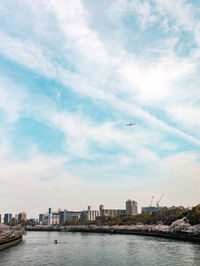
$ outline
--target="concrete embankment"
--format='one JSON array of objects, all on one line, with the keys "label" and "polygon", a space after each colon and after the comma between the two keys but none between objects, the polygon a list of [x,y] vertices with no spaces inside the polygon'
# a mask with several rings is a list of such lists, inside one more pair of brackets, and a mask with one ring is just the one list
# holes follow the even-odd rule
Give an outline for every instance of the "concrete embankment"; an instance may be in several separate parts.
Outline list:
[{"label": "concrete embankment", "polygon": [[120,234],[124,234],[148,236],[155,237],[159,237],[177,240],[188,241],[190,241],[200,243],[200,235],[190,234],[180,232],[178,233],[170,232],[150,231],[129,230],[121,229],[120,228],[116,229],[111,227],[112,228],[104,228],[98,227],[94,228],[88,227],[71,226],[67,226],[62,228],[56,227],[57,228],[52,227],[44,228],[46,227],[34,228],[35,227],[30,228],[26,228],[27,231],[64,231],[73,232],[94,233],[99,233]]},{"label": "concrete embankment", "polygon": [[28,231],[69,231],[66,227],[65,229],[58,227],[38,227],[40,228],[36,227],[26,227],[25,230]]},{"label": "concrete embankment", "polygon": [[83,228],[85,229],[79,228],[74,228],[67,231],[74,232],[80,232],[97,233],[101,233],[120,234],[127,234],[138,235],[155,237],[159,237],[177,240],[190,241],[200,243],[200,236],[193,235],[189,234],[181,233],[172,233],[158,232],[140,231],[132,230],[114,229],[99,229],[101,228],[95,229],[91,229]]},{"label": "concrete embankment", "polygon": [[0,241],[0,251],[6,248],[12,247],[12,246],[16,245],[22,241],[22,236],[16,236],[18,237],[14,237],[11,239],[7,239]]}]

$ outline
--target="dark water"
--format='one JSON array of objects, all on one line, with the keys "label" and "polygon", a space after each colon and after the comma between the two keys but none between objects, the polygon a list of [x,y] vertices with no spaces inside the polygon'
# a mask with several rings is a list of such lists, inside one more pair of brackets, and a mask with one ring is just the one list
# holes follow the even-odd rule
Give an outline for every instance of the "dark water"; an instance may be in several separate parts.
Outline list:
[{"label": "dark water", "polygon": [[[8,266],[51,265],[82,265],[86,266],[91,265],[112,265],[110,266],[126,265],[165,266],[174,266],[178,265],[182,266],[186,265],[191,266],[196,265],[200,266],[200,244],[165,239],[131,235],[120,235],[76,233],[60,232],[28,232],[22,243],[16,246],[0,252],[0,266]],[[54,244],[54,239],[58,239],[58,244]]]}]

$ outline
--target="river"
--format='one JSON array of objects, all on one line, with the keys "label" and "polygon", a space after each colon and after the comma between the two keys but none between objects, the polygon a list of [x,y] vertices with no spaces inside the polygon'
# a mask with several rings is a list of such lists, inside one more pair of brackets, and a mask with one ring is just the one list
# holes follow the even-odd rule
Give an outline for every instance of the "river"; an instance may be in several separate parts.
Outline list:
[{"label": "river", "polygon": [[[107,265],[112,266],[132,265],[137,266],[182,266],[186,265],[191,266],[200,266],[200,245],[197,243],[186,242],[167,239],[149,237],[132,235],[115,235],[107,234],[85,233],[55,232],[27,232],[22,243],[8,249],[0,251],[0,266],[29,266],[33,265],[37,266],[48,265],[64,265],[71,266],[75,265],[92,266],[100,265],[105,266]],[[53,243],[55,239],[59,240],[57,244]]]}]

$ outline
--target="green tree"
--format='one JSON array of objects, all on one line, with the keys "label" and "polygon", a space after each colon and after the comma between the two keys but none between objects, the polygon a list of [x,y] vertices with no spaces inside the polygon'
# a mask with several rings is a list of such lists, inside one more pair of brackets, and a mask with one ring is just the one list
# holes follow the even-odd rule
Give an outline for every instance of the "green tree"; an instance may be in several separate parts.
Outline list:
[{"label": "green tree", "polygon": [[200,204],[196,206],[192,208],[193,209],[189,211],[187,217],[189,219],[189,223],[192,225],[200,224]]}]

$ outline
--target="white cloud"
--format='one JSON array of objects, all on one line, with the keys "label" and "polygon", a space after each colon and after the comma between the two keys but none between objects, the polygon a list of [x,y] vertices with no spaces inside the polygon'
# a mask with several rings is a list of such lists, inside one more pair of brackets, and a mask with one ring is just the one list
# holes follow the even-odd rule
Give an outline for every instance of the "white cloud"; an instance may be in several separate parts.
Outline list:
[{"label": "white cloud", "polygon": [[171,156],[167,158],[161,163],[167,171],[171,172],[174,176],[175,178],[179,178],[180,182],[188,181],[192,183],[195,180],[199,182],[200,182],[199,176],[200,174],[200,165],[198,161],[197,162],[198,154],[196,154],[183,152]]},{"label": "white cloud", "polygon": [[[5,136],[4,137],[2,132],[0,132],[1,136],[0,147],[0,160],[3,164],[3,161],[7,160],[11,155],[12,151],[12,147],[9,142]],[[0,179],[1,181],[1,177]]]},{"label": "white cloud", "polygon": [[74,191],[80,186],[82,185],[82,181],[68,173],[65,166],[67,159],[61,156],[54,156],[39,154],[37,153],[22,161],[9,159],[1,161],[0,172],[1,180],[3,183],[0,188],[1,211],[8,212],[14,210],[18,212],[25,210],[29,211],[29,218],[30,216],[30,212],[34,212],[33,210],[42,211],[42,208],[46,208],[52,204],[58,205],[61,201],[65,206],[67,203],[67,199],[73,196]]},{"label": "white cloud", "polygon": [[139,23],[142,23],[142,26],[148,27],[155,23],[159,22],[167,31],[171,29],[171,30],[176,31],[182,29],[190,31],[194,30],[195,22],[196,22],[195,15],[194,6],[190,3],[189,3],[184,0],[180,0],[174,1],[168,0],[162,1],[158,0],[146,1],[136,0],[132,1],[126,0],[119,0],[114,2],[111,7],[110,12],[119,16],[134,16],[138,18]]},{"label": "white cloud", "polygon": [[178,123],[184,128],[185,128],[190,131],[192,131],[198,133],[200,132],[200,122],[198,122],[200,115],[200,110],[199,106],[192,105],[186,104],[185,105],[181,104],[177,106],[176,105],[170,106],[168,106],[167,111],[169,115],[172,119],[173,120]]},{"label": "white cloud", "polygon": [[141,60],[138,63],[134,58],[131,60],[123,63],[119,69],[119,72],[123,80],[128,83],[127,93],[132,91],[132,94],[136,95],[134,99],[143,104],[155,105],[156,104],[162,105],[163,101],[166,101],[166,98],[171,96],[176,88],[175,83],[179,81],[184,77],[189,75],[195,71],[195,65],[189,60],[181,60],[171,55],[167,55],[169,56],[159,58],[159,59],[149,63]]},{"label": "white cloud", "polygon": [[156,15],[152,12],[153,10],[150,3],[147,1],[133,0],[135,1],[119,0],[118,1],[114,1],[109,11],[110,16],[112,14],[118,17],[123,17],[127,16],[129,17],[134,14],[138,19],[139,22],[142,27],[146,27],[146,26],[151,24],[157,20]]},{"label": "white cloud", "polygon": [[194,153],[188,152],[183,152],[170,156],[161,162],[161,168],[162,166],[164,171],[169,175],[168,179],[164,182],[163,187],[168,194],[168,203],[172,205],[174,201],[175,202],[179,202],[180,205],[189,206],[195,205],[199,203],[199,191],[200,181],[199,177],[200,173],[200,164],[198,160],[199,155]]},{"label": "white cloud", "polygon": [[[153,1],[156,7],[152,8],[149,1],[115,1],[116,14],[109,14],[119,20],[119,12],[136,13],[143,30],[162,20],[159,30],[165,29],[164,34],[171,32],[173,36],[167,36],[163,41],[159,37],[155,41],[156,56],[151,54],[152,45],[140,54],[133,50],[129,52],[123,47],[123,43],[116,44],[117,48],[109,43],[109,39],[101,39],[94,25],[90,25],[88,12],[80,0],[54,1],[24,1],[19,2],[30,9],[30,23],[27,29],[34,34],[14,35],[0,31],[0,37],[3,41],[0,45],[0,53],[5,57],[49,79],[60,83],[77,94],[88,97],[98,104],[108,105],[114,117],[112,121],[102,122],[95,122],[93,118],[84,114],[68,112],[65,106],[63,111],[57,107],[54,101],[38,95],[27,99],[16,85],[1,79],[0,96],[0,108],[7,114],[6,121],[11,122],[16,121],[23,111],[29,117],[51,126],[64,133],[65,137],[65,148],[71,158],[78,157],[92,159],[96,161],[101,160],[104,155],[99,154],[95,148],[100,148],[109,151],[115,149],[121,149],[120,155],[105,156],[105,164],[111,168],[130,167],[140,163],[152,171],[149,175],[149,181],[144,181],[140,175],[129,190],[129,180],[123,190],[115,190],[111,187],[104,193],[105,201],[109,202],[110,194],[119,201],[126,199],[126,195],[137,196],[139,201],[143,201],[142,197],[147,193],[155,188],[156,193],[162,192],[163,188],[172,196],[170,188],[174,189],[173,194],[176,195],[177,184],[184,180],[185,184],[178,189],[177,201],[173,195],[174,202],[179,202],[183,193],[187,192],[186,187],[190,185],[188,177],[190,172],[194,179],[194,183],[198,185],[199,164],[197,158],[192,154],[186,156],[181,154],[166,158],[162,164],[159,155],[160,150],[171,152],[176,151],[179,146],[170,140],[171,135],[176,135],[184,140],[200,146],[200,139],[194,137],[199,131],[198,85],[195,90],[189,81],[197,74],[198,64],[198,50],[193,51],[190,55],[182,58],[173,51],[180,38],[178,34],[181,29],[194,33],[197,44],[199,40],[198,35],[199,26],[191,6],[183,1]],[[28,202],[23,205],[24,197],[33,196],[30,204],[40,206],[41,200],[44,208],[54,200],[56,204],[62,201],[65,208],[68,200],[77,201],[74,206],[83,199],[84,204],[93,196],[97,202],[102,200],[102,190],[93,187],[70,175],[64,165],[66,159],[62,157],[36,155],[36,150],[27,160],[22,162],[8,161],[9,143],[5,140],[2,145],[0,174],[7,183],[3,185],[0,195],[10,194],[14,197],[21,195],[16,203],[14,198],[10,199],[9,206],[13,205],[17,209],[19,204],[24,208],[28,208]],[[138,122],[134,128],[126,128],[124,119]],[[62,96],[62,89],[57,90],[56,99],[59,103]],[[187,198],[189,202],[197,198],[197,188],[191,200]],[[160,176],[160,181],[152,178],[154,173]],[[162,179],[172,178],[170,185]],[[167,123],[176,122],[176,126],[171,126]],[[98,167],[94,166],[93,171],[98,173]],[[187,129],[188,134],[179,129]],[[37,199],[33,198],[37,192]],[[133,191],[139,190],[133,195]],[[173,37],[175,32],[177,36]],[[112,43],[116,42],[115,38]]]},{"label": "white cloud", "polygon": [[95,159],[99,157],[98,153],[91,152],[91,148],[95,146],[100,147],[106,149],[120,148],[124,148],[128,151],[135,155],[135,159],[140,160],[150,161],[156,159],[155,153],[151,152],[149,148],[145,147],[149,145],[149,141],[151,140],[151,144],[159,145],[158,144],[162,138],[157,132],[149,132],[145,131],[142,127],[138,126],[138,128],[125,132],[124,128],[126,127],[124,123],[120,126],[123,128],[116,127],[115,123],[107,122],[100,124],[95,123],[88,118],[82,115],[68,113],[66,112],[55,112],[48,116],[44,118],[48,120],[51,125],[57,127],[61,131],[65,133],[66,139],[66,149],[71,153],[77,156],[90,158]]},{"label": "white cloud", "polygon": [[[136,106],[130,102],[127,105],[127,98],[119,100],[115,95],[113,84],[109,82],[104,74],[101,75],[101,81],[103,80],[106,88],[102,88],[100,82],[86,76],[66,70],[61,66],[52,60],[50,52],[44,52],[44,48],[29,41],[21,41],[6,34],[1,32],[1,34],[4,39],[4,43],[0,45],[1,52],[7,57],[43,75],[48,78],[54,79],[62,83],[76,92],[86,95],[94,99],[99,99],[109,103],[119,111],[122,105],[125,112],[143,119],[148,123],[168,131],[186,138],[191,141],[198,143],[198,141],[182,132],[169,126],[162,121],[160,121],[138,106]],[[124,59],[123,57],[123,65],[119,71],[114,71],[113,76],[120,72],[127,82],[120,83],[120,89],[117,93],[126,91],[130,89],[130,85],[125,84],[132,82],[138,89],[138,99],[142,102],[151,101],[155,104],[155,94],[157,99],[161,99],[168,94],[174,82],[180,79],[184,75],[190,73],[193,66],[190,61],[181,61],[173,58],[172,59],[161,58],[158,62],[147,64],[147,68],[145,68],[146,61],[141,64],[139,60],[135,65],[134,63],[126,60],[129,56],[128,53]],[[78,16],[75,16],[75,6],[70,1],[70,9],[70,17],[72,20],[76,20]],[[64,24],[69,22],[62,17],[64,16],[59,7],[58,8],[56,15]],[[135,102],[135,89],[129,91],[129,94]],[[85,50],[81,50],[82,55],[86,50],[85,59],[87,59],[87,46]],[[107,63],[106,59],[102,55],[102,63]],[[84,11],[82,7],[81,20],[82,22],[82,15],[85,19]],[[82,24],[89,30],[87,23],[85,22]],[[82,35],[77,33],[77,38],[82,38]],[[95,39],[99,44],[100,42],[95,34]],[[89,62],[87,63],[93,68],[93,63]],[[132,77],[131,72],[137,73]],[[118,69],[118,62],[115,68]],[[75,48],[79,51],[79,46]],[[77,24],[80,26],[80,33],[81,31],[81,25]],[[105,51],[103,47],[101,51]],[[124,89],[124,85],[128,87]],[[92,31],[90,36],[93,36]],[[94,45],[95,50],[96,45]]]},{"label": "white cloud", "polygon": [[46,1],[48,6],[55,15],[58,21],[59,27],[61,28],[62,32],[66,38],[66,45],[69,46],[70,44],[70,48],[75,46],[75,50],[79,51],[79,53],[83,55],[88,57],[88,59],[96,60],[101,62],[105,62],[107,58],[107,53],[102,43],[99,39],[96,33],[89,28],[87,22],[87,13],[81,1],[79,0],[69,0],[65,1],[61,0],[59,3],[55,0]]},{"label": "white cloud", "polygon": [[43,54],[43,52],[40,47],[36,44],[26,40],[21,41],[16,38],[12,37],[5,33],[1,31],[0,32],[0,39],[4,40],[0,43],[0,51],[3,55],[12,60],[33,70],[37,72],[42,72],[40,73],[44,74],[49,77],[55,77],[56,73],[55,74],[55,69],[49,61]]},{"label": "white cloud", "polygon": [[18,119],[21,108],[21,104],[24,99],[25,95],[24,90],[23,88],[19,88],[7,79],[1,76],[0,77],[0,110],[1,108],[4,112],[4,120],[7,122],[12,122],[17,120]]},{"label": "white cloud", "polygon": [[180,0],[174,1],[168,0],[164,1],[154,0],[155,5],[155,9],[158,13],[159,16],[163,16],[168,19],[167,20],[168,28],[170,23],[171,24],[172,30],[178,30],[182,29],[186,30],[191,31],[194,29],[195,21],[195,16],[194,7],[189,3],[184,0]]}]

